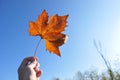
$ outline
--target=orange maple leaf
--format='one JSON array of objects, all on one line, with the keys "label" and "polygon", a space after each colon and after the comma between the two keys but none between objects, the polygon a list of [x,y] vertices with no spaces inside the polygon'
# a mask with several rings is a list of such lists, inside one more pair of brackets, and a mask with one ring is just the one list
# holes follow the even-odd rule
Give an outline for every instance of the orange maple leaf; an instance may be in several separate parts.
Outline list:
[{"label": "orange maple leaf", "polygon": [[53,16],[50,16],[50,18],[48,21],[48,13],[44,10],[38,18],[36,22],[30,22],[29,25],[29,30],[28,30],[31,36],[40,36],[42,40],[43,39],[44,39],[46,44],[46,50],[47,50],[54,53],[55,54],[59,56],[61,56],[60,53],[59,46],[63,45],[65,43],[66,35],[62,33],[67,25],[66,26],[67,21],[66,21],[68,17],[68,15],[62,16],[58,16],[57,14]]}]

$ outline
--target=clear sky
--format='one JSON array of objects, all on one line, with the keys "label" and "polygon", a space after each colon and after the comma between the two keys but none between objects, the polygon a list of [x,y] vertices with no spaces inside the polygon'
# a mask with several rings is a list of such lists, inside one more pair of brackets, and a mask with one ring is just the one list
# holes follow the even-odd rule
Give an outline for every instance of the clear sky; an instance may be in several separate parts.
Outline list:
[{"label": "clear sky", "polygon": [[49,54],[49,52],[45,50],[45,45],[44,41],[41,41],[40,45],[37,51],[37,56],[41,65],[41,69],[43,70],[43,73],[41,77],[41,80],[52,80],[52,78],[57,77],[58,77],[62,80],[68,78],[72,78],[78,70],[83,71],[87,70],[92,67],[93,69],[94,67],[100,70],[106,67],[105,66],[100,56],[97,52],[94,46],[93,42],[94,38],[97,41],[101,41],[104,54],[105,57],[113,64],[116,59],[120,60],[119,59],[120,53],[120,0],[0,0],[0,76],[1,74],[0,79],[3,80],[17,80],[17,69],[21,63],[22,59],[28,56],[33,56],[34,51],[36,46],[39,39],[39,37],[31,37],[28,32],[29,24],[28,26],[29,21],[36,21],[37,18],[40,13],[45,9],[48,13],[50,16],[55,14],[64,15],[69,14],[68,21],[68,27],[67,27],[65,32],[69,37],[67,43],[60,47],[62,57],[59,57],[53,54]]}]

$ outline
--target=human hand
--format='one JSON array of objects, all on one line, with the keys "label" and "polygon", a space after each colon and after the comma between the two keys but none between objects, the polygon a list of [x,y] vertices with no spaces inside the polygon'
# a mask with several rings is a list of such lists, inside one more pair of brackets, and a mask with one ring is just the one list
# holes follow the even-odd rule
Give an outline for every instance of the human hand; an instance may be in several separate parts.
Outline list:
[{"label": "human hand", "polygon": [[38,59],[35,57],[28,57],[24,59],[21,64],[19,68],[18,69],[18,74],[19,80],[39,80],[40,76],[42,72],[43,71],[39,70],[39,66]]}]

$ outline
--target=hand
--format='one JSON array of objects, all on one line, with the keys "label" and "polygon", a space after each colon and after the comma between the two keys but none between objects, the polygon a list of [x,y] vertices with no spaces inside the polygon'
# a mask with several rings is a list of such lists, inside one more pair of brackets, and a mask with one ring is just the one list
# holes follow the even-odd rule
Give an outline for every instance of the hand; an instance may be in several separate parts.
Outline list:
[{"label": "hand", "polygon": [[40,76],[42,72],[43,71],[39,70],[39,66],[38,59],[35,57],[28,57],[24,59],[21,64],[19,68],[18,69],[18,74],[19,80],[39,80]]}]

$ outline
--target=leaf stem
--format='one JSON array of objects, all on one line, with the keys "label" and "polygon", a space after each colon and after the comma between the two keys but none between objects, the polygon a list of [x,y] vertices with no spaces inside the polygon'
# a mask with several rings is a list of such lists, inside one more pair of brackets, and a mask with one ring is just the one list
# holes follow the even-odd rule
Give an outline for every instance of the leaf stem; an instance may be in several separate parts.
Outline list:
[{"label": "leaf stem", "polygon": [[42,39],[43,38],[40,38],[35,49],[34,54],[34,58],[36,56],[36,52]]}]

